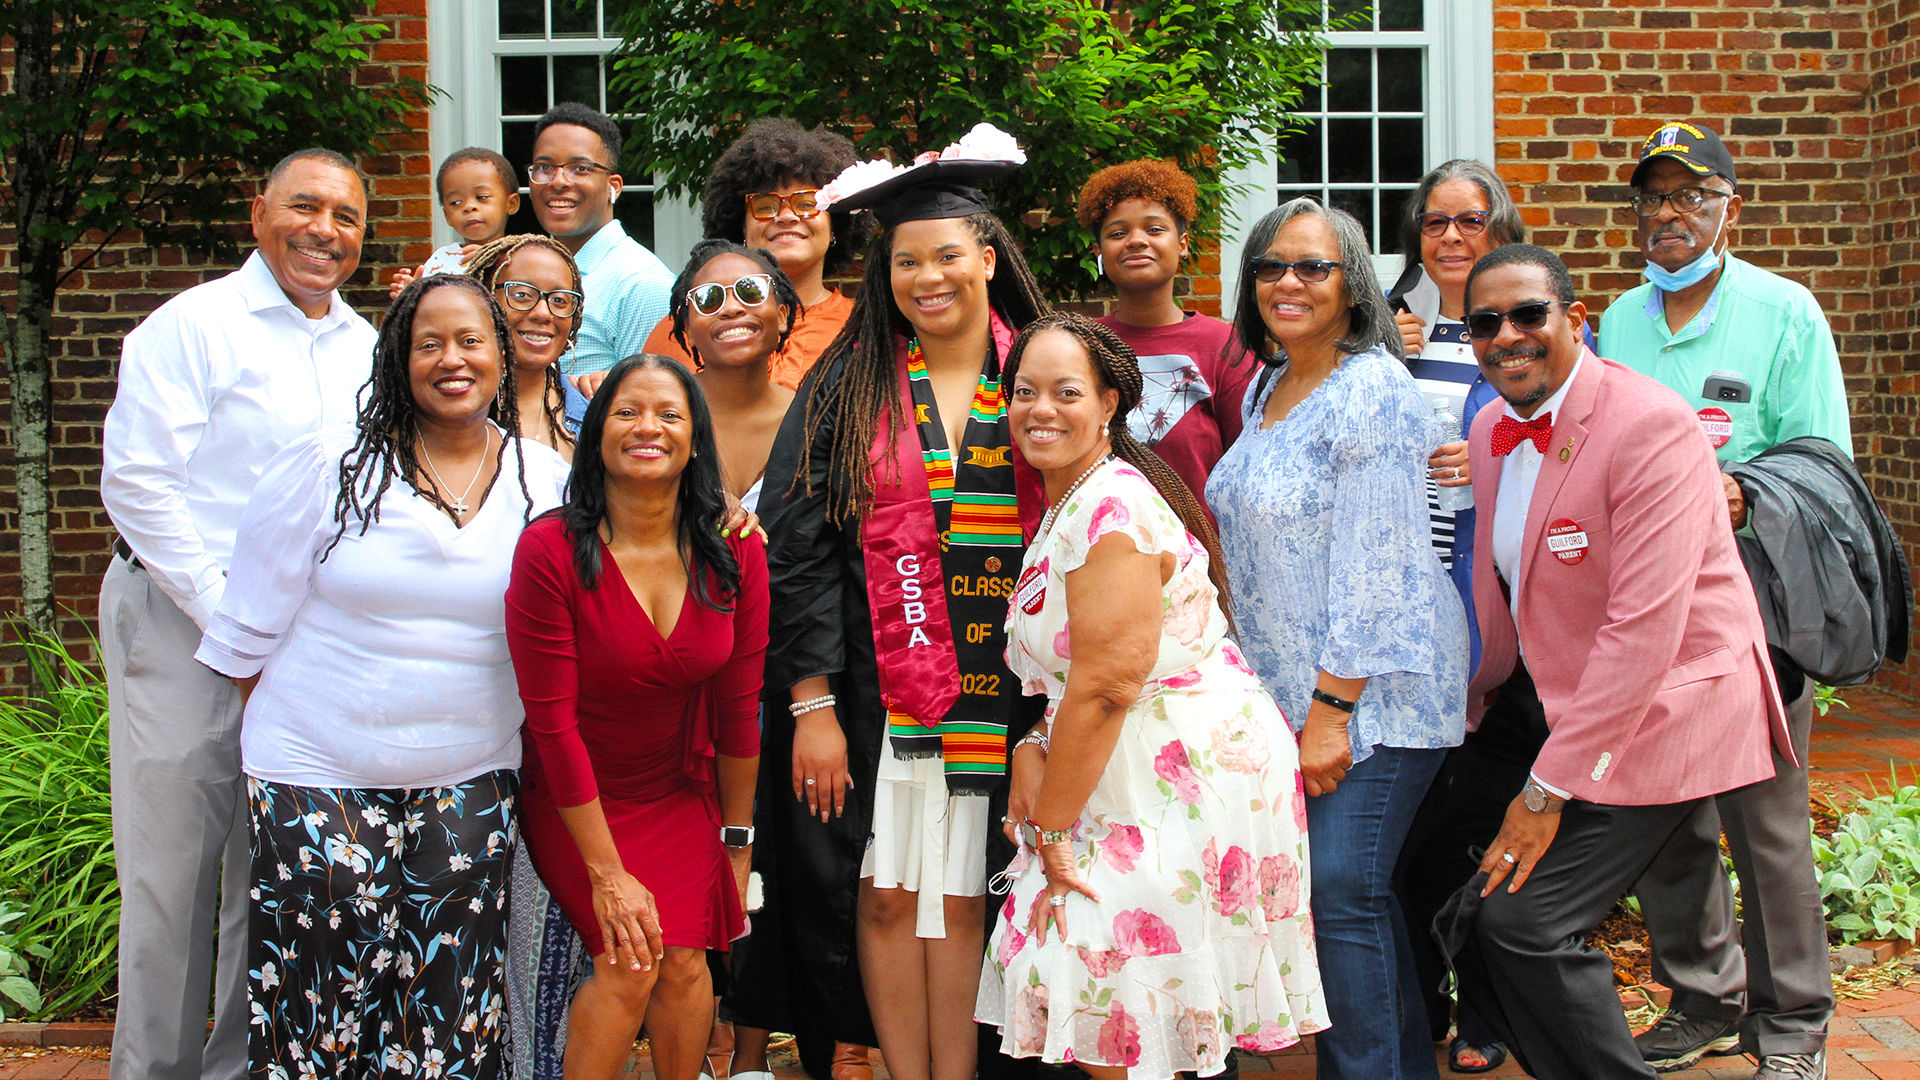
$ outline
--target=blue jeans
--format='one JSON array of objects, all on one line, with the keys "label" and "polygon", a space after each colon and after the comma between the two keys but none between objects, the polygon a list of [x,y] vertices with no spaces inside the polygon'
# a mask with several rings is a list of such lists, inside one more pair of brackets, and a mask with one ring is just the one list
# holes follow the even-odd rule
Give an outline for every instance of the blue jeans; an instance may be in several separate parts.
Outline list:
[{"label": "blue jeans", "polygon": [[1331,1028],[1316,1036],[1318,1080],[1438,1080],[1438,1072],[1404,917],[1393,892],[1392,875],[1414,816],[1446,755],[1446,749],[1411,749],[1377,746],[1366,760],[1355,765],[1332,793],[1307,799],[1311,862],[1311,902],[1320,968]]}]

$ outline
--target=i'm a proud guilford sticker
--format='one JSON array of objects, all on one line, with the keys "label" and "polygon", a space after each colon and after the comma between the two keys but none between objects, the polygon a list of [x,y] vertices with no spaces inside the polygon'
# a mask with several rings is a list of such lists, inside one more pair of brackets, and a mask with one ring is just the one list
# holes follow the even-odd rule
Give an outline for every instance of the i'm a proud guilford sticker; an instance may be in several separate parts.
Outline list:
[{"label": "i'm a proud guilford sticker", "polygon": [[1547,547],[1557,560],[1567,565],[1577,565],[1587,557],[1589,542],[1587,534],[1572,519],[1562,518],[1554,521],[1547,527]]},{"label": "i'm a proud guilford sticker", "polygon": [[1726,411],[1716,406],[1707,406],[1698,410],[1697,416],[1710,443],[1716,450],[1726,445],[1731,439],[1733,428],[1732,418]]}]

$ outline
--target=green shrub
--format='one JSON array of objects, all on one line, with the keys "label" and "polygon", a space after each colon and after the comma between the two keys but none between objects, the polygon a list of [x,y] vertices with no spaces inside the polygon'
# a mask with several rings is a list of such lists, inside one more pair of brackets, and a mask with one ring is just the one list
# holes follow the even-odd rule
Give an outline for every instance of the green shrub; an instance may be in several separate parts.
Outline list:
[{"label": "green shrub", "polygon": [[107,995],[115,975],[120,901],[114,870],[110,811],[106,690],[101,674],[74,660],[58,642],[37,639],[26,644],[47,696],[0,700],[0,896],[17,901],[22,912],[9,931],[18,939],[37,943],[28,951],[42,1000],[31,1006],[17,996],[14,1000],[40,1018],[64,1016]]},{"label": "green shrub", "polygon": [[41,1008],[42,996],[29,976],[27,955],[45,960],[52,952],[44,944],[23,944],[13,926],[27,914],[17,902],[0,900],[0,1022],[9,1019],[9,1001],[16,1019],[23,1011],[30,1013]]},{"label": "green shrub", "polygon": [[1910,784],[1853,803],[1830,841],[1814,836],[1813,847],[1828,924],[1844,944],[1869,939],[1910,939],[1920,932],[1920,788]]}]

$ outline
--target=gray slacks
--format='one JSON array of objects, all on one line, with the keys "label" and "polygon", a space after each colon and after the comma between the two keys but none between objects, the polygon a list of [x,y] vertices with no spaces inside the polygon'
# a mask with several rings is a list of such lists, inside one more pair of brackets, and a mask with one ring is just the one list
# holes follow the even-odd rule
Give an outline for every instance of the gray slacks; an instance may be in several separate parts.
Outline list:
[{"label": "gray slacks", "polygon": [[[100,597],[100,639],[109,692],[112,811],[116,868],[122,899],[119,951],[119,1000],[110,1065],[112,1080],[240,1080],[247,1066],[247,936],[250,859],[240,758],[241,700],[233,685],[193,659],[201,631],[143,571],[117,555],[103,578]],[[210,983],[214,992],[215,1024],[210,1037],[207,1028]]]},{"label": "gray slacks", "polygon": [[[1791,765],[1775,755],[1776,777],[1717,795],[1708,809],[1673,835],[1635,886],[1651,938],[1654,978],[1674,990],[1673,1006],[1692,1016],[1731,1019],[1741,1014],[1744,986],[1746,1015],[1741,1027],[1742,1049],[1757,1055],[1805,1053],[1822,1049],[1834,1007],[1826,928],[1809,836],[1807,763],[1813,708],[1813,683],[1809,679],[1804,692],[1787,707],[1790,734],[1799,765]],[[1743,926],[1738,934],[1718,842],[1723,827],[1740,883]]]}]

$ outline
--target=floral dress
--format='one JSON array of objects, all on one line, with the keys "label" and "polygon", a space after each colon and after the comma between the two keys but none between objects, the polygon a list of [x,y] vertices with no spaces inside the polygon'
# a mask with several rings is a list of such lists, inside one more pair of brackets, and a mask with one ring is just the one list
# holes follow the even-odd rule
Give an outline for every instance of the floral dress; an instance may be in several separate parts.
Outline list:
[{"label": "floral dress", "polygon": [[1309,908],[1305,803],[1294,742],[1284,719],[1230,640],[1208,573],[1208,555],[1142,474],[1118,461],[1106,463],[1069,495],[1053,523],[1027,551],[1022,580],[1033,574],[1043,587],[1036,598],[1030,583],[1010,607],[1008,661],[1027,694],[1046,694],[1050,719],[1067,683],[1072,652],[1064,580],[1102,536],[1120,532],[1142,553],[1175,553],[1179,567],[1162,589],[1164,617],[1157,661],[1139,698],[1127,714],[1112,756],[1072,831],[1079,870],[1101,901],[1070,892],[1064,914],[1070,933],[1041,943],[1026,932],[1029,914],[1045,889],[1044,869],[1032,849],[1024,846],[1005,874],[1012,881],[985,958],[976,1019],[998,1026],[1007,1055],[1130,1067],[1149,1077],[1219,1073],[1231,1047],[1271,1053],[1327,1026]]}]

